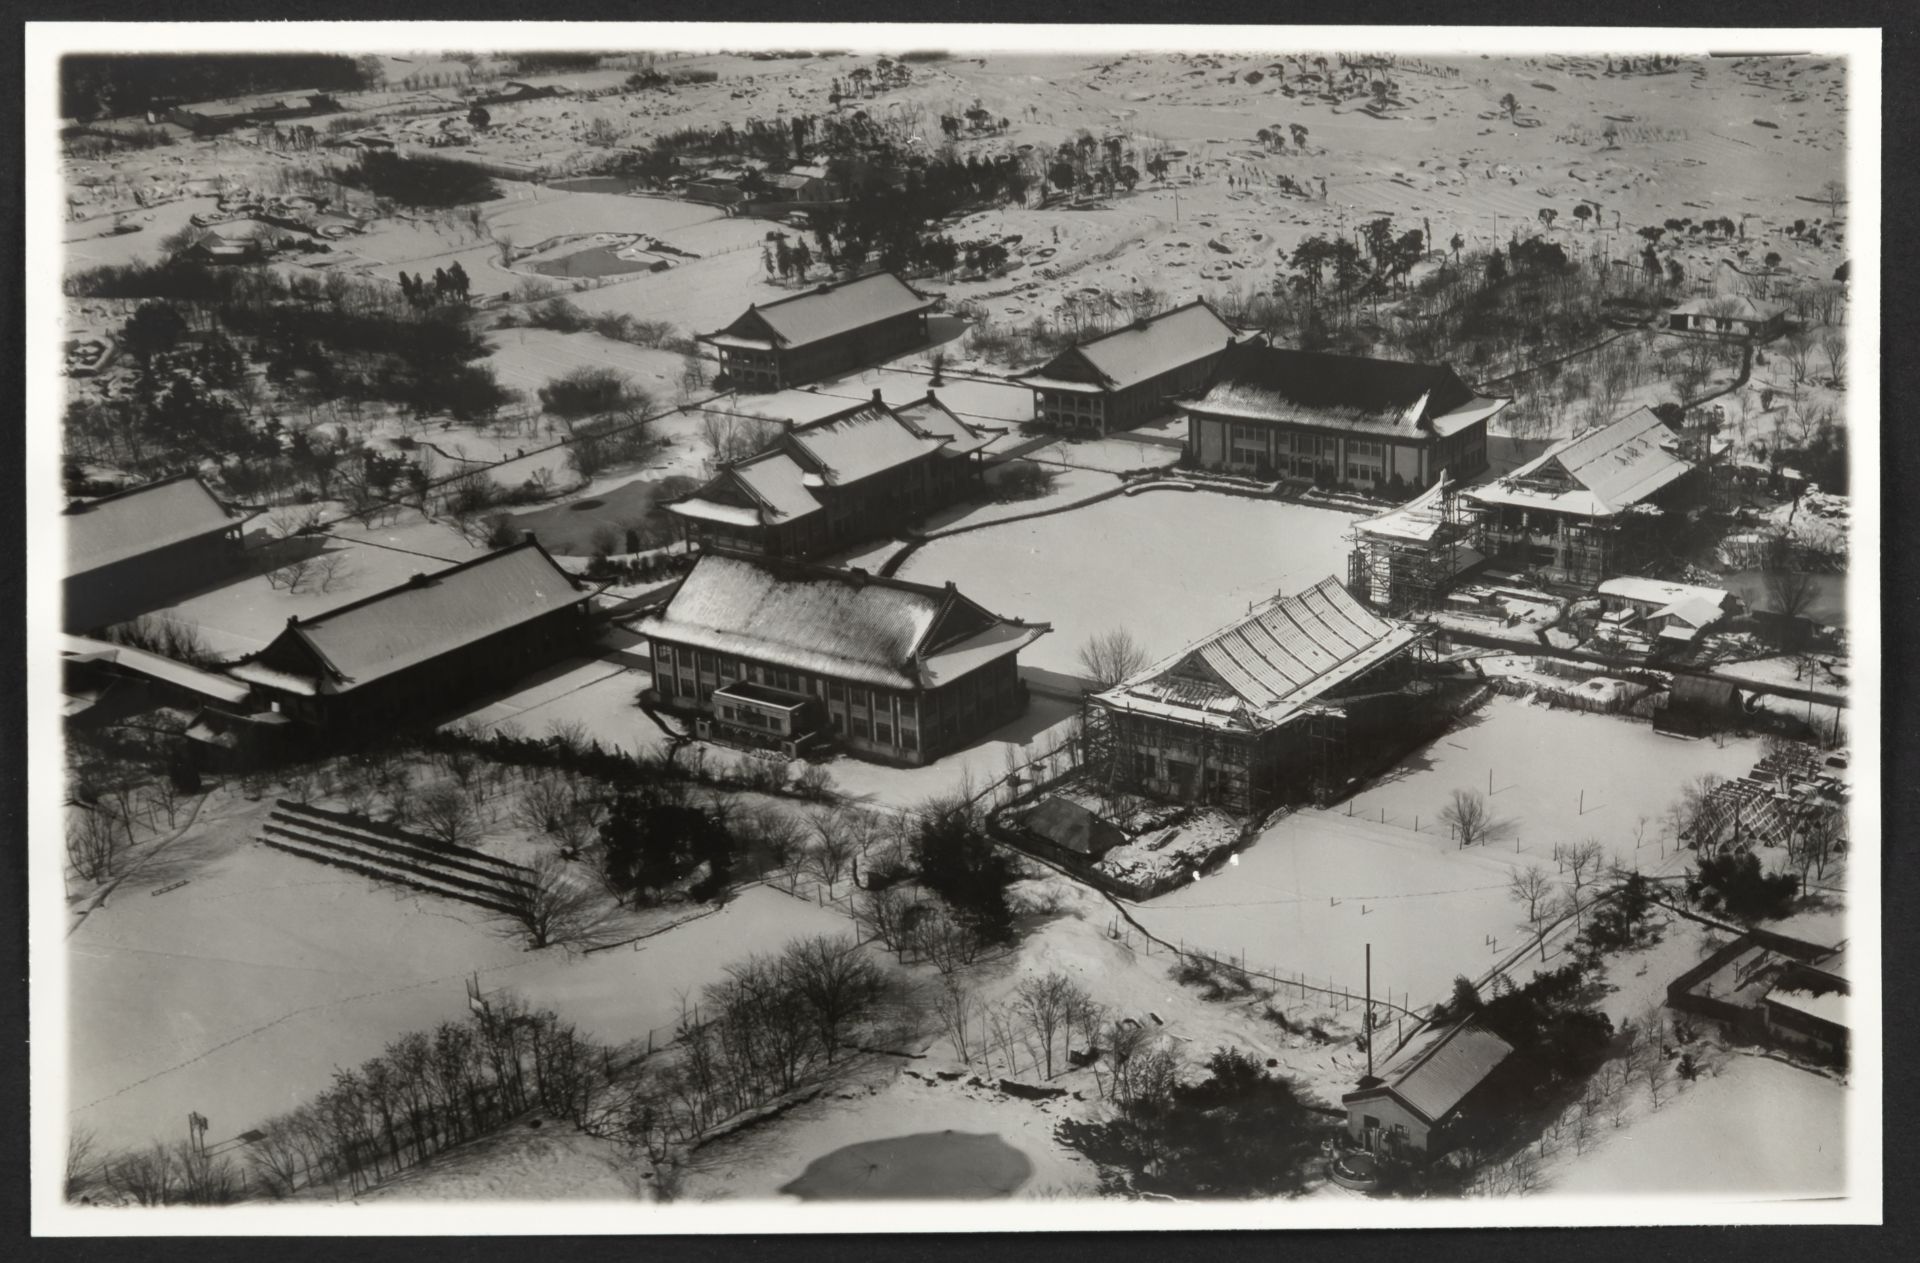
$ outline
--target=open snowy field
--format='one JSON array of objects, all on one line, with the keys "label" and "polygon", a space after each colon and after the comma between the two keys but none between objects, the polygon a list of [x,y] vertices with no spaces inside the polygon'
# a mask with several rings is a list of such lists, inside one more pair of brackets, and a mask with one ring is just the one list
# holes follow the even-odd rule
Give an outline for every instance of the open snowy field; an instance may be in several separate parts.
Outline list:
[{"label": "open snowy field", "polygon": [[[1748,772],[1764,753],[1758,739],[1689,740],[1657,734],[1648,723],[1535,705],[1518,698],[1495,697],[1458,727],[1401,762],[1395,770],[1354,797],[1353,813],[1409,830],[1418,816],[1423,837],[1437,833],[1437,845],[1447,844],[1446,827],[1434,823],[1455,788],[1487,791],[1491,770],[1493,792],[1488,802],[1497,819],[1512,821],[1515,835],[1496,845],[1502,850],[1550,866],[1554,843],[1598,839],[1614,860],[1652,872],[1673,855],[1672,843],[1662,843],[1659,817],[1687,780],[1711,772],[1727,778]],[[1633,829],[1644,815],[1648,822],[1637,856]]]},{"label": "open snowy field", "polygon": [[984,529],[934,541],[915,553],[902,567],[900,577],[927,583],[953,582],[972,599],[1003,616],[1051,622],[1055,630],[1022,655],[1022,665],[1077,674],[1077,650],[1090,636],[1118,628],[1128,629],[1152,657],[1166,655],[1245,613],[1251,604],[1346,572],[1350,515],[1327,509],[1217,494],[1156,491],[1133,497],[1116,497],[1072,512]]},{"label": "open snowy field", "polygon": [[1623,1130],[1601,1129],[1599,1143],[1580,1155],[1564,1147],[1564,1158],[1548,1173],[1548,1191],[1565,1195],[1665,1196],[1688,1195],[1738,1199],[1835,1197],[1847,1192],[1845,1164],[1847,1089],[1833,1079],[1760,1056],[1734,1054],[1691,1085],[1677,1079],[1658,1111],[1649,1110],[1644,1099],[1636,1100],[1638,1113]]},{"label": "open snowy field", "polygon": [[1145,469],[1161,469],[1171,466],[1180,459],[1181,449],[1163,444],[1143,442],[1118,435],[1109,437],[1072,441],[1063,439],[1028,453],[1030,459],[1051,464],[1116,473]]},{"label": "open snowy field", "polygon": [[[197,1110],[213,1120],[212,1139],[223,1139],[306,1099],[326,1085],[334,1068],[356,1066],[398,1035],[465,1015],[465,979],[477,972],[484,990],[513,989],[609,1042],[639,1039],[677,1019],[679,991],[694,992],[739,956],[776,948],[793,936],[846,930],[841,914],[762,886],[743,891],[733,903],[638,945],[581,957],[556,949],[533,953],[495,931],[483,912],[443,899],[408,892],[251,843],[266,804],[229,803],[226,813],[198,823],[87,918],[69,940],[72,1047],[70,1098],[74,1121],[116,1148],[175,1134],[184,1111]],[[189,884],[156,896],[152,891],[184,876]]]},{"label": "open snowy field", "polygon": [[683,364],[678,354],[608,339],[591,332],[565,334],[545,329],[519,327],[490,330],[486,336],[495,349],[482,363],[493,368],[501,385],[522,392],[530,406],[538,406],[537,390],[552,380],[582,369],[606,369],[621,373],[652,396],[656,405],[672,403]]},{"label": "open snowy field", "polygon": [[[1651,872],[1680,872],[1686,859],[1660,840],[1656,822],[1636,856],[1632,827],[1641,812],[1654,818],[1683,781],[1709,770],[1727,775],[1746,770],[1760,754],[1758,742],[1684,742],[1656,735],[1648,725],[1496,698],[1469,723],[1409,757],[1388,780],[1334,809],[1300,811],[1279,822],[1229,866],[1181,890],[1140,905],[1135,915],[1155,934],[1221,955],[1244,956],[1251,968],[1358,991],[1364,982],[1364,944],[1373,943],[1375,991],[1406,992],[1414,1008],[1441,998],[1456,973],[1478,978],[1523,942],[1524,911],[1506,893],[1513,871],[1538,864],[1557,877],[1553,844],[1598,838],[1613,860]],[[1462,850],[1435,820],[1454,788],[1485,788],[1489,760],[1496,760],[1494,811],[1516,822],[1517,837]],[[1586,787],[1588,808],[1582,816],[1578,795]]]}]

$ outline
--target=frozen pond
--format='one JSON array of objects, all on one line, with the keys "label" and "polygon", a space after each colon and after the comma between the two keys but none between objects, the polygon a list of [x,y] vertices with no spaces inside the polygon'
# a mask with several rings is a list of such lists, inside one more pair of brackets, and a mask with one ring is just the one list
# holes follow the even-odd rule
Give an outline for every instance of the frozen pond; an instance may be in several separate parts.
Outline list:
[{"label": "frozen pond", "polygon": [[900,1136],[848,1145],[812,1161],[803,1174],[780,1190],[804,1201],[898,1199],[983,1199],[1009,1196],[1026,1182],[1034,1169],[1025,1155],[995,1135],[943,1131]]}]

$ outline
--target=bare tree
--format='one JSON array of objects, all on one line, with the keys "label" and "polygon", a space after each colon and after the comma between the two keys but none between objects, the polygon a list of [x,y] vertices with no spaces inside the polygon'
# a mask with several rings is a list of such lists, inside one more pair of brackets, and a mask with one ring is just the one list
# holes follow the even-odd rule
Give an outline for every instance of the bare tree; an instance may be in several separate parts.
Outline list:
[{"label": "bare tree", "polygon": [[506,909],[501,915],[503,923],[512,933],[524,935],[530,948],[537,951],[555,943],[589,943],[598,938],[607,926],[607,913],[597,894],[576,878],[567,862],[552,854],[541,855],[519,881],[503,881],[497,885],[496,898]]},{"label": "bare tree", "polygon": [[808,864],[813,874],[826,884],[829,897],[834,895],[836,885],[856,851],[856,842],[845,813],[828,811],[816,813],[811,821],[816,840],[808,854]]},{"label": "bare tree", "polygon": [[[1537,933],[1543,912],[1553,892],[1553,884],[1545,869],[1539,865],[1532,865],[1524,870],[1517,870],[1511,875],[1508,891],[1510,898],[1526,907],[1526,923],[1529,929]],[[1541,959],[1545,961],[1544,936],[1540,940]]]},{"label": "bare tree", "polygon": [[957,975],[949,974],[942,977],[934,999],[934,1007],[943,1028],[963,1064],[970,1064],[975,1053],[979,1051],[977,1040],[981,1022],[980,1003],[972,989]]},{"label": "bare tree", "polygon": [[96,1133],[91,1129],[75,1127],[69,1131],[64,1176],[64,1195],[69,1202],[77,1201],[86,1195],[101,1176],[102,1160],[98,1152]]},{"label": "bare tree", "polygon": [[938,905],[914,919],[907,936],[911,948],[943,975],[948,975],[977,959],[984,946],[981,936],[969,925],[955,918],[944,905]]},{"label": "bare tree", "polygon": [[1078,649],[1078,660],[1084,674],[1101,690],[1114,687],[1136,674],[1148,664],[1145,650],[1126,629],[1120,628],[1092,635]]},{"label": "bare tree", "polygon": [[76,874],[87,882],[112,877],[114,858],[126,833],[125,827],[104,803],[90,807],[79,807],[68,814],[66,837],[68,858]]},{"label": "bare tree", "polygon": [[1784,534],[1769,540],[1763,551],[1765,562],[1761,578],[1768,600],[1776,613],[1786,618],[1797,618],[1809,607],[1818,595],[1819,580],[1816,575],[1793,564],[1794,547]]},{"label": "bare tree", "polygon": [[1601,876],[1605,848],[1597,839],[1587,839],[1564,850],[1562,857],[1567,875],[1571,903],[1576,919],[1576,925],[1580,924],[1586,904],[1582,896]]},{"label": "bare tree", "polygon": [[888,886],[882,889],[861,891],[856,899],[855,917],[862,930],[871,935],[889,950],[899,953],[907,946],[906,926],[912,901],[899,886]]},{"label": "bare tree", "polygon": [[1823,183],[1820,189],[1820,197],[1829,205],[1829,219],[1838,219],[1841,207],[1846,203],[1846,193],[1844,184],[1837,179],[1829,179]]},{"label": "bare tree", "polygon": [[1512,822],[1495,817],[1483,792],[1471,789],[1456,789],[1438,816],[1463,848],[1512,836]]},{"label": "bare tree", "polygon": [[1054,1047],[1056,1037],[1068,1024],[1084,994],[1070,979],[1055,970],[1042,977],[1025,979],[1015,990],[1015,1006],[1040,1040],[1046,1077],[1053,1077]]},{"label": "bare tree", "polygon": [[817,936],[790,943],[781,956],[785,974],[810,1013],[829,1064],[857,1020],[872,1009],[885,990],[885,976],[877,963],[863,952],[851,936]]},{"label": "bare tree", "polygon": [[419,795],[413,806],[413,817],[429,835],[450,846],[467,846],[478,840],[481,831],[479,819],[472,796],[458,786],[443,783],[432,787]]}]

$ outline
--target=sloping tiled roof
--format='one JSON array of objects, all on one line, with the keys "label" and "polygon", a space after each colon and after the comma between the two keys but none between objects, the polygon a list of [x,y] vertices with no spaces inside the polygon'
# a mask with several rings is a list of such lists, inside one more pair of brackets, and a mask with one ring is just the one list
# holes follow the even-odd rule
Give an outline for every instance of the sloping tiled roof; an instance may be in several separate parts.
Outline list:
[{"label": "sloping tiled roof", "polygon": [[915,430],[931,437],[948,439],[943,451],[948,454],[962,454],[984,449],[998,437],[1008,432],[1007,427],[985,425],[964,420],[938,399],[932,391],[924,399],[894,407],[893,412]]},{"label": "sloping tiled roof", "polygon": [[[292,636],[331,669],[320,682],[320,692],[339,693],[398,672],[478,640],[586,600],[589,595],[534,542],[528,541],[414,580],[350,604],[290,624],[277,640]],[[275,657],[272,645],[261,656]]]},{"label": "sloping tiled roof", "polygon": [[820,505],[806,485],[808,471],[785,450],[776,450],[740,463],[731,471],[734,477],[749,488],[764,504],[768,513],[780,519],[797,518],[818,510]]},{"label": "sloping tiled roof", "polygon": [[1228,349],[1217,366],[1205,397],[1190,406],[1192,411],[1219,416],[1278,421],[1369,434],[1412,437],[1434,431],[1439,418],[1464,409],[1495,411],[1504,404],[1476,396],[1449,367],[1297,350],[1247,342]]},{"label": "sloping tiled roof", "polygon": [[78,574],[123,562],[172,545],[226,530],[245,520],[232,516],[202,481],[193,475],[181,475],[70,507],[67,512],[69,574]]},{"label": "sloping tiled roof", "polygon": [[1290,719],[1325,693],[1419,640],[1420,632],[1411,626],[1382,619],[1357,600],[1331,576],[1301,593],[1277,598],[1237,622],[1159,662],[1098,697],[1100,702],[1121,710],[1148,712],[1211,726],[1272,727]]},{"label": "sloping tiled roof", "polygon": [[[972,605],[950,587],[938,588],[851,571],[709,551],[701,557],[664,609],[635,625],[645,635],[821,675],[894,688],[913,689],[930,685],[919,658],[947,613],[957,605]],[[1014,652],[1048,629],[1045,624],[1025,624],[984,615],[991,625],[956,645],[941,646],[941,653],[960,651],[981,638],[1010,627],[1029,633],[997,640],[992,658]]]},{"label": "sloping tiled roof", "polygon": [[1233,330],[1202,301],[1195,301],[1082,343],[1063,352],[1035,375],[1044,376],[1063,359],[1077,354],[1098,372],[1112,389],[1123,389],[1221,352],[1233,339]]},{"label": "sloping tiled roof", "polygon": [[891,272],[881,272],[835,285],[823,285],[811,291],[763,305],[750,306],[748,315],[756,315],[772,332],[777,342],[784,347],[802,346],[858,330],[885,319],[931,308],[935,300],[920,294]]},{"label": "sloping tiled roof", "polygon": [[[1560,510],[1591,516],[1610,516],[1639,503],[1688,472],[1693,466],[1666,449],[1673,433],[1650,409],[1642,408],[1619,419],[1565,440],[1498,480],[1467,493],[1479,502]],[[1576,486],[1558,489],[1528,481],[1561,470]]]},{"label": "sloping tiled roof", "polygon": [[835,485],[849,484],[899,466],[939,449],[942,441],[924,436],[895,416],[884,404],[872,403],[788,431],[789,441],[817,461],[828,483]]},{"label": "sloping tiled roof", "polygon": [[1615,576],[1599,584],[1595,591],[1601,596],[1661,605],[1668,605],[1691,599],[1706,601],[1718,607],[1724,605],[1728,595],[1726,590],[1673,581],[1659,580],[1635,576]]},{"label": "sloping tiled roof", "polygon": [[1488,1078],[1514,1051],[1511,1044],[1468,1020],[1426,1041],[1412,1045],[1381,1073],[1386,1089],[1433,1122],[1441,1122],[1466,1096]]}]

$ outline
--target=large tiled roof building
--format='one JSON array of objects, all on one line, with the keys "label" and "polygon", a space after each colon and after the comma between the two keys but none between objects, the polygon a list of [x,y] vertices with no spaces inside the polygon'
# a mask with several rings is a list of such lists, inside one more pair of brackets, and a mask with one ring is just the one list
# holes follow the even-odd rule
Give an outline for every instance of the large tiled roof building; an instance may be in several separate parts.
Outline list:
[{"label": "large tiled roof building", "polygon": [[821,380],[927,342],[927,315],[937,304],[936,298],[919,292],[891,272],[879,272],[855,279],[826,285],[767,304],[752,304],[726,328],[698,337],[718,350],[726,379],[742,390],[774,390]]},{"label": "large tiled roof building", "polygon": [[532,539],[435,573],[415,575],[409,582],[311,617],[292,619],[267,647],[229,671],[250,686],[275,710],[301,722],[331,729],[432,717],[488,686],[544,665],[579,647],[587,639],[591,595]]},{"label": "large tiled roof building", "polygon": [[1173,398],[1203,388],[1219,358],[1234,341],[1234,330],[1202,301],[1197,300],[1067,348],[1039,369],[1015,378],[1034,389],[1036,419],[1057,426],[1105,433],[1135,427],[1163,413]]},{"label": "large tiled roof building", "polygon": [[980,453],[1003,432],[963,420],[932,395],[895,408],[882,403],[877,390],[873,400],[785,430],[766,451],[724,467],[699,490],[667,506],[688,539],[698,544],[783,556],[810,557],[895,531],[961,496],[981,480]]},{"label": "large tiled roof building", "polygon": [[1023,713],[1028,698],[1017,672],[1017,653],[1051,629],[1046,625],[996,616],[955,590],[866,574],[725,552],[704,553],[665,607],[636,626],[653,646],[655,697],[664,708],[694,715],[706,735],[800,752],[829,743],[881,761],[919,765],[970,743]]},{"label": "large tiled roof building", "polygon": [[1145,792],[1174,800],[1207,803],[1242,812],[1257,812],[1331,790],[1355,761],[1370,761],[1374,747],[1397,740],[1424,694],[1416,657],[1426,633],[1412,625],[1381,618],[1330,577],[1302,592],[1274,598],[1239,620],[1093,697],[1113,732],[1117,775]]},{"label": "large tiled roof building", "polygon": [[1442,472],[1463,481],[1487,466],[1486,423],[1511,401],[1478,395],[1448,367],[1296,350],[1248,342],[1225,351],[1203,396],[1188,405],[1190,454],[1204,467],[1303,479],[1370,490],[1418,492],[1438,481]]}]

